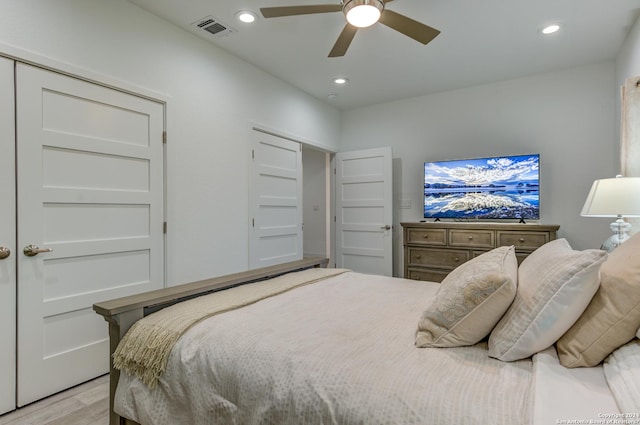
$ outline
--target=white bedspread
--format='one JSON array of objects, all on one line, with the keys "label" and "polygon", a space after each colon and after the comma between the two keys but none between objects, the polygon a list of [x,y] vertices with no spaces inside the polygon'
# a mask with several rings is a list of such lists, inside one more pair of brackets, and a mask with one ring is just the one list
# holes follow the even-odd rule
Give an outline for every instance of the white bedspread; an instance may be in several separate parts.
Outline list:
[{"label": "white bedspread", "polygon": [[555,348],[551,347],[533,356],[535,388],[534,392],[533,425],[574,424],[594,424],[605,423],[619,412],[616,401],[607,384],[602,366],[586,368],[566,368],[560,364]]},{"label": "white bedspread", "polygon": [[254,424],[361,424],[524,425],[529,423],[532,362],[528,360],[506,363],[487,357],[486,344],[460,348],[415,348],[414,335],[419,317],[427,302],[439,286],[435,284],[349,272],[206,320],[194,326],[181,337],[171,353],[166,371],[152,391],[135,377],[122,373],[115,400],[115,412],[145,425]]},{"label": "white bedspread", "polygon": [[640,341],[637,337],[633,340],[614,351],[605,361],[604,366],[604,372],[610,387],[616,398],[620,410],[625,416],[629,423],[640,424]]}]

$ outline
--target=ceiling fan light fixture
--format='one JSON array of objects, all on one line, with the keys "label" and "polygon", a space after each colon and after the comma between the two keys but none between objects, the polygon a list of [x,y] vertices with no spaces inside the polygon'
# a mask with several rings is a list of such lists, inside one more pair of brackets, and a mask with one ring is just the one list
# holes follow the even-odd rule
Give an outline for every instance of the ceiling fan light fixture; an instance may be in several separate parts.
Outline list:
[{"label": "ceiling fan light fixture", "polygon": [[384,8],[384,3],[380,0],[348,0],[344,2],[343,11],[349,24],[359,28],[364,28],[372,25],[378,21]]}]

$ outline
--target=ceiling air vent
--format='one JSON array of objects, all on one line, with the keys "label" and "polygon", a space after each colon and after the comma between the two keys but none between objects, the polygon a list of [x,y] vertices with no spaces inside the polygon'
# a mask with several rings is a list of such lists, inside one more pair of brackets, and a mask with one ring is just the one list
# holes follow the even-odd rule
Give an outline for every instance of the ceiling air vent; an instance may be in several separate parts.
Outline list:
[{"label": "ceiling air vent", "polygon": [[192,24],[194,26],[202,30],[206,31],[217,38],[225,36],[237,31],[232,28],[211,16],[205,17]]}]

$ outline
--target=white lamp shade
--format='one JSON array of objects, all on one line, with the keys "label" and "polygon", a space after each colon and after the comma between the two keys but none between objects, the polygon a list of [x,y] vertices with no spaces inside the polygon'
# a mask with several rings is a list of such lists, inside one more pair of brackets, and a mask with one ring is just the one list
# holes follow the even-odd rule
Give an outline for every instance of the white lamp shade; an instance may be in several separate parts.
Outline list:
[{"label": "white lamp shade", "polygon": [[581,212],[581,216],[604,217],[615,217],[619,215],[626,217],[640,217],[640,177],[615,177],[617,178],[599,179],[594,182]]}]

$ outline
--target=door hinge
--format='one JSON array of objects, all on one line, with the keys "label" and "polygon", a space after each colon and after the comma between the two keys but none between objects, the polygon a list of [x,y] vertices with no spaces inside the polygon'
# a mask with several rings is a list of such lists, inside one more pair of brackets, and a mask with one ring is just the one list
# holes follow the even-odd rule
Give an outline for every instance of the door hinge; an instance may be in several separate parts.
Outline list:
[{"label": "door hinge", "polygon": [[166,234],[167,232],[167,222],[165,222],[167,221],[163,222],[163,234]]},{"label": "door hinge", "polygon": [[255,218],[252,218],[252,227],[255,228]]},{"label": "door hinge", "polygon": [[336,216],[334,214],[334,223],[337,222]]},{"label": "door hinge", "polygon": [[163,131],[162,140],[163,144],[167,144],[167,132],[165,131]]},{"label": "door hinge", "polygon": [[255,159],[255,149],[252,149],[252,160]]}]

